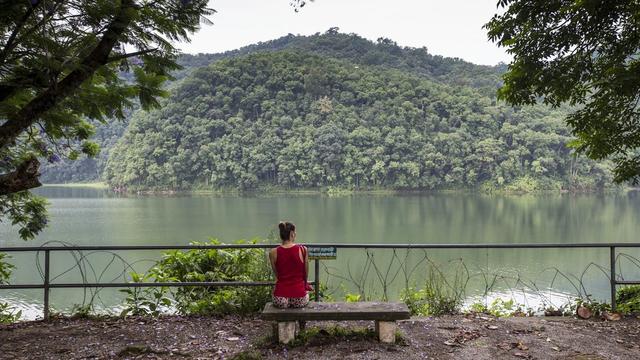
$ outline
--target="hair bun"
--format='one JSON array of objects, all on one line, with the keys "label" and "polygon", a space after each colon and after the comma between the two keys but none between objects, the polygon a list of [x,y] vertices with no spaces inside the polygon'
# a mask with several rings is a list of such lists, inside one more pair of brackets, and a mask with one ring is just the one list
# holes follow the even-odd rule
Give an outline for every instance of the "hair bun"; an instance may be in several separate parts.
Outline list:
[{"label": "hair bun", "polygon": [[290,240],[291,232],[295,232],[295,225],[292,223],[288,221],[282,221],[278,224],[280,235],[280,237],[282,241]]}]

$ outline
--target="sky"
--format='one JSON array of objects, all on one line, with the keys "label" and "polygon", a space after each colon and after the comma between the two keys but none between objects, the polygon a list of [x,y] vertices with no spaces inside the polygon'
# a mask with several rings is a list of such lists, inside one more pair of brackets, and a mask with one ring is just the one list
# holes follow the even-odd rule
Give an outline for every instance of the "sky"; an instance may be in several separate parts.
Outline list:
[{"label": "sky", "polygon": [[332,27],[339,27],[341,32],[354,33],[374,41],[381,36],[392,39],[402,46],[421,47],[425,46],[431,54],[460,58],[477,64],[490,65],[510,61],[510,55],[487,40],[486,31],[482,27],[497,11],[496,0],[319,0],[308,2],[297,14],[290,5],[290,0],[211,0],[209,6],[217,11],[210,19],[215,25],[204,25],[197,33],[193,34],[191,43],[182,43],[177,46],[185,53],[213,53],[231,50],[258,42],[271,40],[289,34],[309,35],[319,32],[324,32]]}]

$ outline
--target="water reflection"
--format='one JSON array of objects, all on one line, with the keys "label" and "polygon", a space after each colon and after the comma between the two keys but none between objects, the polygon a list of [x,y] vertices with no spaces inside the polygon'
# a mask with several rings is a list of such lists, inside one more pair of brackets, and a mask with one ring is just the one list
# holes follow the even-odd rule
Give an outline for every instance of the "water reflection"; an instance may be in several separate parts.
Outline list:
[{"label": "water reflection", "polygon": [[[214,237],[226,242],[267,236],[279,220],[288,219],[297,223],[301,242],[314,243],[579,243],[634,242],[640,229],[636,220],[640,212],[640,201],[636,192],[600,195],[493,196],[471,194],[434,194],[379,196],[361,195],[334,198],[314,195],[249,197],[227,196],[121,196],[108,191],[85,188],[50,187],[37,190],[50,200],[51,224],[37,239],[26,244],[35,246],[54,241],[85,245],[182,244]],[[520,249],[516,250],[448,250],[428,251],[429,260],[443,264],[459,258],[477,275],[468,282],[468,296],[488,295],[483,274],[500,285],[493,290],[500,292],[527,292],[529,288],[561,294],[581,291],[602,299],[608,296],[608,279],[601,269],[609,267],[607,249]],[[367,253],[340,249],[337,260],[323,262],[329,272],[321,276],[330,280],[336,296],[358,291],[358,286],[340,279],[367,267]],[[400,273],[388,286],[379,282],[394,257],[392,251],[370,251],[379,272],[372,270],[362,279],[372,297],[383,295],[385,285],[389,294],[396,294],[407,284]],[[42,281],[36,269],[34,254],[13,254],[13,263],[17,265],[13,281],[24,283]],[[51,297],[55,307],[64,308],[83,301],[87,294],[81,290],[54,290]],[[131,252],[118,254],[140,272],[149,264],[138,260],[159,258],[158,252]],[[11,226],[0,223],[0,246],[26,245]],[[56,254],[52,273],[59,274],[74,264],[70,254]],[[125,268],[118,258],[102,275],[103,281],[121,277]],[[122,300],[121,294],[112,288],[99,292],[101,302],[110,306]],[[97,274],[112,260],[111,254],[90,254],[91,261]],[[640,274],[632,260],[619,264],[628,279],[640,279]],[[406,267],[415,266],[425,257],[423,251],[412,251],[406,257]],[[411,281],[419,285],[426,275],[427,268],[420,264],[413,273]],[[41,301],[41,292],[24,292],[25,301],[37,304]],[[72,270],[56,281],[80,281],[82,277]],[[637,250],[623,249],[633,257],[640,257]],[[405,258],[401,250],[395,256]],[[7,297],[5,290],[0,297]]]}]

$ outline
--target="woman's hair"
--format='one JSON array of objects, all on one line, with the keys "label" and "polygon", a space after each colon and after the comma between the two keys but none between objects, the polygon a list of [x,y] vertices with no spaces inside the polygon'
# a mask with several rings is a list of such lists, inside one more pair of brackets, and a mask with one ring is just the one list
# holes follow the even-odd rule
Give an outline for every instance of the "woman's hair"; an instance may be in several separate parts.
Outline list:
[{"label": "woman's hair", "polygon": [[290,236],[290,232],[295,231],[295,226],[293,223],[289,222],[281,221],[278,226],[279,226],[280,236],[281,240],[284,241],[289,240]]}]

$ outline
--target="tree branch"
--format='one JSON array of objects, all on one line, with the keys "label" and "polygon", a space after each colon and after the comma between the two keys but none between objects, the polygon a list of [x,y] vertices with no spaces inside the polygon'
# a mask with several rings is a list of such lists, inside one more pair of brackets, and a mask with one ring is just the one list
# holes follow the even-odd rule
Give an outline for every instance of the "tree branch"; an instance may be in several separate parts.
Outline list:
[{"label": "tree branch", "polygon": [[17,192],[22,191],[41,186],[38,178],[39,176],[39,168],[40,164],[37,158],[33,157],[18,166],[16,170],[10,173],[0,175],[0,195],[6,195]]},{"label": "tree branch", "polygon": [[4,48],[0,54],[0,64],[4,63],[9,52],[12,51],[16,44],[14,44],[15,39],[20,31],[26,23],[30,16],[34,13],[36,8],[43,2],[39,0],[39,2],[29,8],[29,9],[18,22],[11,35],[10,35]]},{"label": "tree branch", "polygon": [[157,47],[154,49],[149,49],[131,53],[114,56],[107,59],[107,63],[109,63],[133,57],[150,53],[158,51]]},{"label": "tree branch", "polygon": [[131,10],[135,8],[134,0],[122,0],[120,10],[114,19],[109,25],[105,33],[100,41],[88,56],[84,58],[77,68],[71,72],[63,79],[34,98],[18,112],[9,118],[7,122],[0,127],[0,148],[4,148],[14,141],[18,136],[36,121],[45,113],[65,98],[77,90],[80,85],[94,74],[96,70],[107,63],[110,53],[120,37],[131,23],[133,14]]}]

